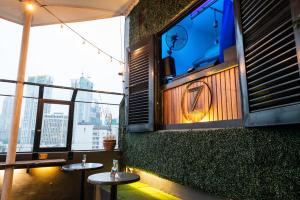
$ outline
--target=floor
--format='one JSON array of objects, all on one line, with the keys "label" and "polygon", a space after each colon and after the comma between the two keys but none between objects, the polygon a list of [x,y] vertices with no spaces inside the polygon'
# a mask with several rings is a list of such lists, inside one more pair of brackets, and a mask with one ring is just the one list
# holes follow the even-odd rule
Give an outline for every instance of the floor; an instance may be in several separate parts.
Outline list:
[{"label": "floor", "polygon": [[[180,198],[174,196],[163,192],[140,182],[130,184],[118,186],[118,200],[180,200]],[[103,189],[108,192],[109,191],[109,187],[104,187]],[[103,199],[106,199],[108,193],[105,193]]]}]

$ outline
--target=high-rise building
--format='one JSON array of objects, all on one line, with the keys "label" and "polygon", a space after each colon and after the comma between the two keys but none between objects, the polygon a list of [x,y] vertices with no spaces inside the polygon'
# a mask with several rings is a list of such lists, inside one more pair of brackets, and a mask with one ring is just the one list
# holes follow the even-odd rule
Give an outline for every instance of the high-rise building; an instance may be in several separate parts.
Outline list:
[{"label": "high-rise building", "polygon": [[[83,123],[89,123],[91,119],[90,120],[91,112],[91,104],[89,103],[80,103],[80,102],[75,104],[74,120],[74,124]],[[93,83],[82,75],[79,79],[76,79],[72,80],[71,85],[74,88],[87,89],[92,90],[93,88]],[[85,92],[82,91],[78,92],[76,99],[78,101],[91,102],[93,98],[91,92]]]},{"label": "high-rise building", "polygon": [[5,97],[3,101],[2,112],[1,110],[0,119],[0,139],[3,143],[7,143],[8,141],[8,136],[9,136],[12,124],[13,107],[14,99],[13,97]]},{"label": "high-rise building", "polygon": [[43,118],[42,129],[41,136],[40,147],[66,147],[66,143],[68,127],[68,116],[63,113],[59,113],[47,114],[44,113]]},{"label": "high-rise building", "polygon": [[[21,132],[19,136],[19,140],[21,145],[24,144],[33,144],[34,135],[36,119],[38,100],[36,99],[30,98],[26,98],[24,103],[25,107],[21,122]],[[53,79],[51,76],[45,75],[41,75],[43,76],[29,76],[28,78],[28,82],[38,83],[43,84],[52,85],[53,83]],[[25,91],[25,95],[31,97],[38,97],[39,90],[37,86],[27,85]],[[52,93],[52,89],[51,88],[47,88],[44,92],[44,96],[51,97]],[[51,109],[50,105],[46,105],[44,108],[44,113],[49,114]]]}]

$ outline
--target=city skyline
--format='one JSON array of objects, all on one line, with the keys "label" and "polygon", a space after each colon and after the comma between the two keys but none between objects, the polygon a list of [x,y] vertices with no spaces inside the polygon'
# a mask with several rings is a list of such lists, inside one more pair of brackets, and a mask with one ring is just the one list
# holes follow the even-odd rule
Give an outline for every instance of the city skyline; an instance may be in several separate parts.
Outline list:
[{"label": "city skyline", "polygon": [[[77,150],[81,150],[85,148],[92,149],[97,149],[102,148],[102,144],[101,140],[109,130],[106,126],[103,114],[104,114],[103,106],[93,103],[87,103],[77,102],[75,105],[73,123],[73,149]],[[42,126],[41,147],[62,147],[66,146],[67,127],[69,111],[70,110],[64,111],[56,105],[44,104]],[[24,107],[22,111],[18,141],[18,151],[32,151],[34,139],[38,101],[38,87],[29,85],[25,88],[25,93],[29,96],[35,98],[26,98],[24,102]],[[5,97],[0,115],[1,119],[0,124],[0,133],[1,147],[0,151],[4,152],[6,150],[3,146],[7,145],[8,140],[8,136],[10,133],[11,120],[13,107],[13,97]],[[93,82],[92,82],[82,74],[78,79],[74,79],[70,82],[71,88],[93,89]],[[50,85],[53,84],[54,78],[48,75],[41,76],[29,76],[27,81],[37,83]],[[93,102],[94,98],[92,92],[84,93],[79,93],[76,99],[86,102]],[[118,133],[118,113],[112,113],[114,117],[112,127],[110,131],[117,137]],[[53,97],[53,95],[55,88],[48,88],[45,92],[43,96],[51,99],[60,97]],[[91,137],[91,141],[86,144],[86,137]],[[108,107],[104,108],[107,112]],[[8,117],[3,117],[6,116],[10,116],[10,121]],[[85,130],[91,130],[88,132]]]}]

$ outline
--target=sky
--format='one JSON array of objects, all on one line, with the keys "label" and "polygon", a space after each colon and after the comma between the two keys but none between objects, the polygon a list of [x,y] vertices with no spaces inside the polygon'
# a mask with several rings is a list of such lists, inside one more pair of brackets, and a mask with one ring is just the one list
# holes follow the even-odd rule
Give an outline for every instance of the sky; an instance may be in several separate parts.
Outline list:
[{"label": "sky", "polygon": [[[118,74],[123,67],[120,63],[115,61],[111,62],[111,59],[103,54],[98,54],[98,50],[92,47],[86,42],[83,45],[83,40],[72,32],[66,27],[61,28],[60,24],[55,25],[31,27],[29,48],[26,71],[26,81],[28,76],[39,75],[49,75],[53,77],[55,85],[71,86],[71,80],[79,78],[82,74],[94,83],[94,90],[100,90],[118,92],[122,92],[122,77]],[[114,18],[75,23],[69,23],[69,25],[87,39],[95,44],[101,49],[118,59],[123,60],[123,46],[124,17],[114,17]],[[22,34],[22,26],[0,19],[0,79],[7,79],[16,80],[17,74]],[[0,93],[8,87],[5,87],[0,85]]]},{"label": "sky", "polygon": [[[83,40],[66,27],[61,28],[61,24],[33,27],[30,32],[29,47],[26,69],[25,82],[29,76],[44,75],[49,75],[53,77],[54,85],[66,86],[71,87],[71,79],[79,79],[82,75],[94,83],[94,90],[98,90],[114,92],[123,92],[122,87],[122,77],[117,74],[123,70],[123,66],[119,62],[113,61],[104,54],[98,54],[98,50],[90,46],[86,41],[83,45]],[[75,23],[69,23],[68,25],[78,32],[84,37],[106,52],[120,60],[124,58],[123,51],[124,17],[115,17],[113,18]],[[0,79],[5,79],[16,80],[17,76],[23,26],[0,19]],[[93,97],[102,102],[119,104],[123,96],[105,95],[94,94]],[[0,94],[14,95],[15,84],[3,83],[0,82]],[[118,110],[118,106],[110,106],[113,114],[117,116]],[[0,114],[5,97],[0,97]]]}]

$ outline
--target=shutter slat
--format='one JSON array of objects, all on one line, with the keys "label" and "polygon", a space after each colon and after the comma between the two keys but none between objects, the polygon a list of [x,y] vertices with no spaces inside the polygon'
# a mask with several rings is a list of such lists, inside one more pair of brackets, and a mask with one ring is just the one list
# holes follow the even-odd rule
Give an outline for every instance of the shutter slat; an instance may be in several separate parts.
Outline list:
[{"label": "shutter slat", "polygon": [[270,87],[254,92],[250,93],[249,98],[250,100],[251,98],[251,97],[256,95],[260,93],[264,95],[265,93],[269,93],[270,90],[279,89],[277,88],[287,86],[293,84],[299,85],[300,81],[299,83],[300,79],[293,79],[293,80],[285,82],[280,84],[274,85]]},{"label": "shutter slat", "polygon": [[[278,48],[274,49],[273,50],[273,51],[265,55],[263,55],[259,56],[258,54],[256,55],[260,57],[255,60],[255,61],[251,63],[249,58],[248,60],[247,58],[247,63],[250,63],[248,64],[247,64],[247,68],[249,68],[249,69],[254,67],[255,65],[256,64],[263,60],[267,60],[265,61],[268,62],[270,60],[265,58],[267,58],[274,55],[277,55],[278,52],[283,52],[280,50],[286,50],[284,49],[291,50],[295,49],[295,42],[294,40],[286,42],[284,45],[283,45]],[[292,45],[293,48],[294,45],[294,48],[290,49],[292,48],[288,48]],[[284,51],[283,54],[286,54],[286,51]]]},{"label": "shutter slat", "polygon": [[[255,50],[260,47],[261,47],[261,42],[263,42],[269,37],[276,33],[278,31],[282,29],[283,28],[284,28],[286,29],[283,29],[285,30],[289,30],[287,29],[292,28],[291,21],[291,19],[289,19],[287,20],[283,23],[277,27],[273,30],[263,37],[262,37],[253,44],[248,46],[245,50],[245,51],[247,54],[247,56],[252,54],[256,52]],[[286,27],[286,25],[288,25],[287,28],[285,28]]]},{"label": "shutter slat", "polygon": [[[243,15],[243,24],[247,24],[245,23],[255,20],[259,14],[263,13],[268,7],[268,6],[273,5],[271,4],[275,1],[270,2],[268,1],[263,1],[262,3],[257,6],[252,8],[254,10],[249,9],[249,12],[244,14]],[[263,8],[265,9],[260,9]]]},{"label": "shutter slat", "polygon": [[[263,44],[258,48],[255,50],[250,53],[252,54],[248,54],[247,57],[249,58],[248,61],[249,62],[254,59],[258,56],[264,53],[270,49],[276,47],[274,46],[278,45],[283,42],[290,37],[293,37],[294,35],[293,33],[289,33],[289,34],[283,37],[280,38],[282,39],[276,41],[277,38],[272,38]],[[265,47],[265,45],[269,44],[270,43],[271,45]],[[288,27],[291,28],[293,27]],[[254,54],[253,56],[251,55]]]},{"label": "shutter slat", "polygon": [[300,86],[295,86],[297,87],[287,88],[288,89],[278,91],[267,95],[261,96],[260,97],[251,99],[250,102],[251,102],[255,103],[253,104],[261,102],[267,99],[269,99],[275,96],[285,96],[283,95],[290,92],[294,92],[292,91],[297,90],[299,93]]},{"label": "shutter slat", "polygon": [[295,104],[300,102],[300,75],[295,38],[289,1],[285,0],[255,1],[251,2],[249,1],[241,0],[241,25],[243,35],[245,66],[248,95],[249,113]]},{"label": "shutter slat", "polygon": [[[298,100],[294,103],[299,103],[300,101],[300,93],[296,93],[296,94],[291,95],[278,98],[279,99],[273,99],[268,101],[260,102],[262,103],[253,104],[250,106],[251,108],[264,107],[264,105],[273,105],[277,103],[280,105],[280,102],[286,100],[289,100],[294,98]],[[290,101],[286,101],[288,102]]]},{"label": "shutter slat", "polygon": [[[281,67],[279,66],[282,65],[286,63],[290,63],[288,64],[289,66],[291,62],[293,63],[297,62],[297,56],[292,52],[296,49],[290,49],[290,51],[286,52],[279,55],[260,65],[255,68],[248,71],[247,70],[248,76],[248,80],[254,79],[255,78],[259,78],[260,75],[264,72],[268,70],[273,69],[277,67]],[[292,53],[292,56],[288,57],[284,57],[284,60],[281,59],[282,56],[286,56],[286,53],[287,53],[290,52]],[[276,62],[275,61],[273,65],[267,64],[269,63],[274,60],[275,60],[278,59],[281,61]]]},{"label": "shutter slat", "polygon": [[[263,24],[263,20],[267,17],[265,16],[272,14],[270,13],[275,11],[273,10],[280,10],[277,8],[282,2],[286,2],[286,0],[281,0],[279,1],[269,9],[265,12],[260,11],[262,12],[258,13],[263,15],[255,17],[255,20],[253,19],[249,22],[243,26],[244,32],[244,34],[247,34],[257,26],[259,25],[257,24]],[[274,1],[271,2],[274,3]],[[251,23],[252,22],[254,23]]]},{"label": "shutter slat", "polygon": [[243,1],[242,8],[243,11],[251,10],[250,6],[251,8],[252,6],[252,8],[256,6],[253,6],[253,2],[254,3],[259,1],[247,0],[249,1]]},{"label": "shutter slat", "polygon": [[148,62],[149,62],[148,59],[143,59],[145,60],[139,60],[136,62],[130,63],[131,65],[132,66],[128,69],[133,72],[133,71],[140,70],[142,68],[146,68],[147,70]]},{"label": "shutter slat", "polygon": [[128,130],[135,132],[146,131],[145,128],[149,124],[149,128],[153,117],[151,114],[151,110],[153,106],[149,104],[154,101],[149,99],[152,98],[151,93],[153,93],[152,89],[153,90],[151,82],[153,82],[153,79],[150,75],[153,66],[151,57],[153,56],[152,40],[150,41],[139,42],[141,43],[130,49],[128,56],[129,69],[128,78],[128,95],[127,99],[128,111],[127,116]]},{"label": "shutter slat", "polygon": [[146,76],[145,76],[137,77],[139,76],[135,77],[131,77],[130,80],[130,85],[137,84],[141,82],[144,82],[148,80],[148,75]]},{"label": "shutter slat", "polygon": [[259,84],[261,82],[263,82],[263,80],[268,80],[266,79],[271,78],[275,76],[275,75],[280,76],[281,76],[281,72],[282,73],[285,71],[296,67],[297,69],[298,65],[295,63],[293,64],[292,64],[286,67],[279,69],[281,70],[274,71],[270,73],[268,73],[265,75],[263,75],[259,76],[259,78],[252,80],[254,81],[249,81],[248,84],[249,86]]}]

